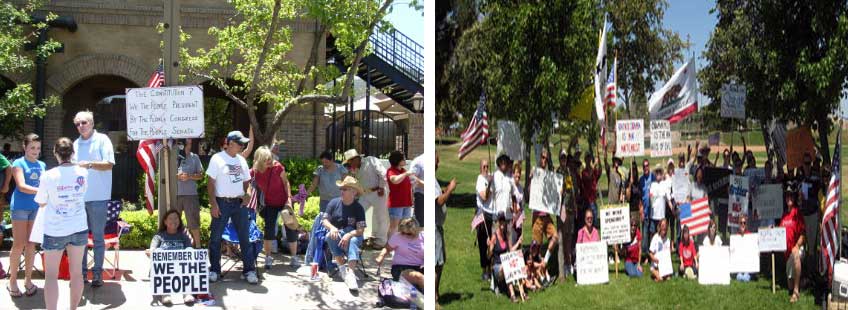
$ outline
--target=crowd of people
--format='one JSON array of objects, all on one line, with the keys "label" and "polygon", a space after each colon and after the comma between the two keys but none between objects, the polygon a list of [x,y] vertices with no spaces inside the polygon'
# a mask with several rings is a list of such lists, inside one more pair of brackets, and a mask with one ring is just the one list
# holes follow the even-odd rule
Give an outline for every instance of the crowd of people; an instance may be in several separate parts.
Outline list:
[{"label": "crowd of people", "polygon": [[[71,297],[69,307],[74,310],[79,303],[85,282],[95,288],[103,285],[104,237],[108,203],[111,199],[115,155],[110,138],[94,129],[94,114],[84,110],[73,117],[74,125],[80,135],[75,141],[62,136],[52,147],[58,165],[48,170],[41,158],[41,138],[33,133],[23,139],[24,156],[11,163],[0,154],[0,194],[8,193],[12,180],[15,185],[10,204],[0,200],[0,206],[10,205],[13,237],[7,291],[14,298],[35,295],[39,290],[32,280],[34,253],[38,245],[45,253],[45,276],[44,299],[48,309],[58,308],[58,272],[63,252],[67,252],[70,272]],[[247,138],[239,131],[228,132],[221,152],[213,154],[205,170],[198,155],[192,152],[193,139],[181,140],[177,176],[177,199],[170,206],[162,205],[158,231],[152,239],[148,251],[205,248],[209,251],[209,281],[215,283],[221,278],[222,237],[228,224],[235,228],[243,264],[241,278],[252,285],[261,282],[255,266],[260,255],[251,244],[249,233],[257,214],[264,219],[263,235],[264,267],[271,270],[275,264],[272,248],[279,231],[288,246],[290,266],[296,269],[301,266],[298,250],[299,231],[297,215],[292,206],[292,189],[285,167],[279,160],[279,149],[262,146],[253,150],[253,132]],[[373,262],[381,266],[391,253],[392,260],[391,275],[394,281],[406,281],[423,291],[424,236],[421,231],[423,216],[424,157],[417,158],[408,166],[405,156],[400,150],[390,153],[388,170],[376,157],[362,155],[353,149],[344,152],[344,162],[338,163],[329,151],[321,153],[308,193],[318,189],[320,204],[303,261],[311,266],[313,280],[319,280],[316,267],[322,264],[325,245],[338,267],[342,279],[353,292],[359,288],[355,271],[364,249],[381,250]],[[206,178],[212,219],[208,245],[201,244],[198,182]],[[22,255],[25,261],[23,286],[19,284],[17,271]],[[85,251],[90,238],[92,242],[93,261],[89,265]],[[172,304],[172,295],[155,298],[163,304]],[[192,295],[183,295],[183,303],[190,304],[196,300]],[[252,167],[246,160],[252,155]]]},{"label": "crowd of people", "polygon": [[[747,149],[744,139],[742,153],[726,148],[710,161],[711,148],[695,143],[694,154],[691,144],[676,160],[669,158],[664,168],[660,163],[652,168],[649,159],[643,159],[641,172],[634,157],[628,172],[622,165],[624,160],[614,155],[610,166],[606,149],[582,155],[575,138],[559,155],[559,167],[554,168],[549,150],[539,152],[538,163],[530,172],[526,184],[521,183],[521,164],[513,162],[507,155],[498,155],[492,174],[488,160],[481,160],[475,188],[479,223],[474,221],[482,280],[497,292],[505,292],[515,302],[526,299],[525,290],[538,290],[576,276],[575,255],[576,244],[600,241],[598,205],[623,203],[629,206],[631,242],[608,247],[623,256],[625,273],[631,277],[641,278],[646,273],[657,283],[666,280],[671,276],[697,280],[699,268],[698,254],[701,247],[726,245],[731,234],[745,234],[756,231],[760,227],[785,227],[787,232],[786,273],[791,303],[798,301],[801,275],[814,265],[808,252],[816,250],[814,239],[823,211],[825,182],[830,178],[829,167],[822,166],[819,154],[804,153],[801,166],[790,168],[771,149],[760,170],[753,152]],[[738,217],[737,225],[728,226],[727,197],[710,197],[705,181],[705,171],[708,167],[726,169],[733,175],[762,179],[749,184],[752,188],[761,184],[780,184],[784,194],[782,219],[760,219],[753,206],[749,189],[748,212]],[[527,209],[530,186],[543,169],[563,175],[559,215]],[[707,197],[711,214],[707,232],[693,237],[689,227],[680,223],[680,206]],[[527,279],[516,283],[505,283],[500,268],[500,254],[515,250],[524,252]],[[679,260],[678,269],[671,275],[660,275],[658,252],[667,251]],[[532,214],[532,241],[528,247],[522,246],[522,223],[525,211]],[[444,245],[441,239],[437,241],[437,296],[440,271],[444,261]],[[437,206],[441,207],[455,187],[453,179],[444,193],[438,186]],[[671,185],[674,174],[685,176],[687,186]],[[757,274],[741,273],[732,276],[739,281],[751,281]],[[599,182],[603,173],[607,174],[606,195],[602,198]],[[439,215],[437,211],[437,239],[441,238]],[[549,261],[552,256],[558,257],[556,262]],[[649,272],[643,272],[643,266],[647,266]]]}]

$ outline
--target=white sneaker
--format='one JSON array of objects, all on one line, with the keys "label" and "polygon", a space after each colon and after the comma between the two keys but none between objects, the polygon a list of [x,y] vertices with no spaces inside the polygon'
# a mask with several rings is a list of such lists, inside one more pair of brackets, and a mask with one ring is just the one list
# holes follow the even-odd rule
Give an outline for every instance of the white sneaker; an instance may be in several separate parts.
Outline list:
[{"label": "white sneaker", "polygon": [[247,282],[251,284],[257,284],[259,281],[257,275],[255,271],[249,271],[248,273],[247,271],[246,278]]},{"label": "white sneaker", "polygon": [[345,282],[349,289],[354,291],[358,291],[358,284],[353,270],[348,268],[346,268],[347,272],[344,276],[344,278]]},{"label": "white sneaker", "polygon": [[217,282],[219,278],[219,276],[217,272],[209,272],[209,274],[208,278],[210,283]]},{"label": "white sneaker", "polygon": [[299,259],[295,256],[293,256],[289,264],[292,267],[296,269],[300,267],[301,265]]}]

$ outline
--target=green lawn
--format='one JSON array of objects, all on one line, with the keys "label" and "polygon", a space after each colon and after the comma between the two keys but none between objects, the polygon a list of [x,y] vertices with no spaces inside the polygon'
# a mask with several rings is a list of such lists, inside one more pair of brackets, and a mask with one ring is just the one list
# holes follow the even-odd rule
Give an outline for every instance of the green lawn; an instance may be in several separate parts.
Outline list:
[{"label": "green lawn", "polygon": [[[771,293],[771,277],[763,273],[757,282],[745,283],[731,281],[731,286],[703,286],[694,281],[673,278],[670,282],[657,284],[652,282],[648,276],[638,279],[627,278],[624,274],[622,265],[617,279],[611,266],[610,282],[604,285],[586,286],[577,286],[572,277],[564,285],[555,285],[541,292],[529,294],[531,299],[520,308],[539,308],[552,307],[559,309],[566,307],[585,306],[602,309],[709,308],[727,309],[814,308],[813,296],[808,292],[803,292],[801,299],[797,305],[790,305],[787,290],[779,286],[776,294]],[[443,184],[453,178],[457,179],[457,190],[448,203],[449,208],[445,229],[447,263],[444,267],[440,290],[440,303],[447,309],[494,309],[513,305],[506,296],[497,296],[488,289],[488,283],[480,280],[479,258],[475,243],[476,235],[470,231],[470,222],[475,212],[474,189],[480,160],[489,157],[486,147],[480,147],[460,162],[456,159],[457,145],[437,145],[441,160],[437,176]],[[529,214],[525,224],[524,244],[530,241],[530,222]],[[765,159],[765,153],[755,154],[761,166]],[[600,182],[602,190],[606,190],[606,176]],[[651,159],[652,164],[661,162],[661,159]],[[493,145],[491,157],[497,156]],[[845,218],[846,211],[842,210],[841,217]],[[777,260],[782,259],[782,255],[778,255]]]}]

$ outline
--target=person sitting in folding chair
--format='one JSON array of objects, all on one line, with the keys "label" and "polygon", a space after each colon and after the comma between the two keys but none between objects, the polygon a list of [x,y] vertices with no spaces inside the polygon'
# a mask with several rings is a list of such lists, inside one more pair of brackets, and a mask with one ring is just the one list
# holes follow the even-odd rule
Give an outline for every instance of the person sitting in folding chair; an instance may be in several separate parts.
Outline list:
[{"label": "person sitting in folding chair", "polygon": [[[244,261],[249,260],[255,264],[258,258],[258,254],[263,252],[263,243],[264,235],[256,223],[257,212],[250,210],[248,214],[249,221],[248,238],[251,250],[254,255],[251,257],[245,257],[245,253],[250,253],[241,245],[237,227],[231,219],[227,224],[221,239],[225,242],[227,248],[225,252],[229,259],[221,265],[227,265],[232,259]],[[224,275],[237,265],[234,261],[227,270],[221,273]],[[242,275],[241,279],[244,279],[244,275]]]},{"label": "person sitting in folding chair", "polygon": [[329,244],[333,256],[340,268],[340,273],[349,289],[353,291],[358,291],[358,285],[354,271],[360,259],[360,248],[363,241],[364,230],[366,226],[365,213],[364,209],[355,198],[364,192],[354,177],[348,176],[341,181],[336,182],[341,189],[342,197],[331,200],[327,207],[327,211],[324,216],[322,224],[328,231],[325,241]]}]

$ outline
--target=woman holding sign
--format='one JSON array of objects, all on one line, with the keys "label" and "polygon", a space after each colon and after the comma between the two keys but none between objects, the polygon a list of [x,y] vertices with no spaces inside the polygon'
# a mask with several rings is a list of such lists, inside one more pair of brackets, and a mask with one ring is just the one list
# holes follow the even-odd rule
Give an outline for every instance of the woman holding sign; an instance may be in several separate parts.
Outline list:
[{"label": "woman holding sign", "polygon": [[[160,224],[158,233],[151,239],[150,250],[151,253],[157,249],[166,250],[182,250],[191,247],[193,243],[186,231],[180,216],[181,211],[171,209],[163,216]],[[172,303],[170,294],[163,296],[156,296],[162,304],[170,307]],[[184,294],[183,299],[185,304],[189,305],[193,304],[195,300],[191,294]]]},{"label": "woman holding sign", "polygon": [[[493,259],[493,272],[497,280],[495,284],[499,284],[505,277],[503,271],[501,258],[500,256],[508,252],[512,249],[512,243],[507,236],[508,234],[508,222],[503,214],[499,214],[497,220],[497,227],[488,242],[488,251]],[[527,298],[522,285],[519,283],[506,283],[510,299],[514,302],[518,301],[514,291],[514,286],[518,287],[522,301],[526,300]]]},{"label": "woman holding sign", "polygon": [[[35,234],[30,240],[43,240],[42,247],[45,252],[45,277],[44,298],[47,309],[56,309],[58,300],[58,287],[57,280],[62,251],[67,251],[69,260],[69,266],[81,266],[84,248],[87,243],[88,229],[84,198],[87,187],[88,170],[70,162],[74,152],[73,143],[70,139],[63,137],[58,139],[54,147],[54,155],[60,165],[41,174],[39,188],[34,199],[40,206],[39,213],[43,213],[43,235]],[[70,309],[76,309],[83,293],[83,277],[81,268],[69,268],[71,277],[70,286]]]},{"label": "woman holding sign", "polygon": [[626,249],[625,270],[628,276],[637,278],[641,278],[643,274],[643,270],[639,262],[641,255],[641,245],[642,237],[641,232],[638,227],[639,220],[634,217],[631,221],[630,227],[631,231],[631,242]]},{"label": "woman holding sign", "polygon": [[658,231],[652,238],[649,249],[650,250],[649,255],[651,262],[651,274],[654,281],[659,282],[666,280],[670,277],[670,273],[665,276],[661,275],[660,266],[661,265],[659,252],[665,252],[670,253],[671,249],[671,243],[667,236],[668,224],[666,220],[662,219],[660,222]]},{"label": "woman holding sign", "polygon": [[584,212],[584,227],[579,230],[577,241],[578,244],[583,243],[595,242],[600,241],[599,233],[597,229],[595,229],[593,225],[594,213],[591,208],[587,208]]}]

